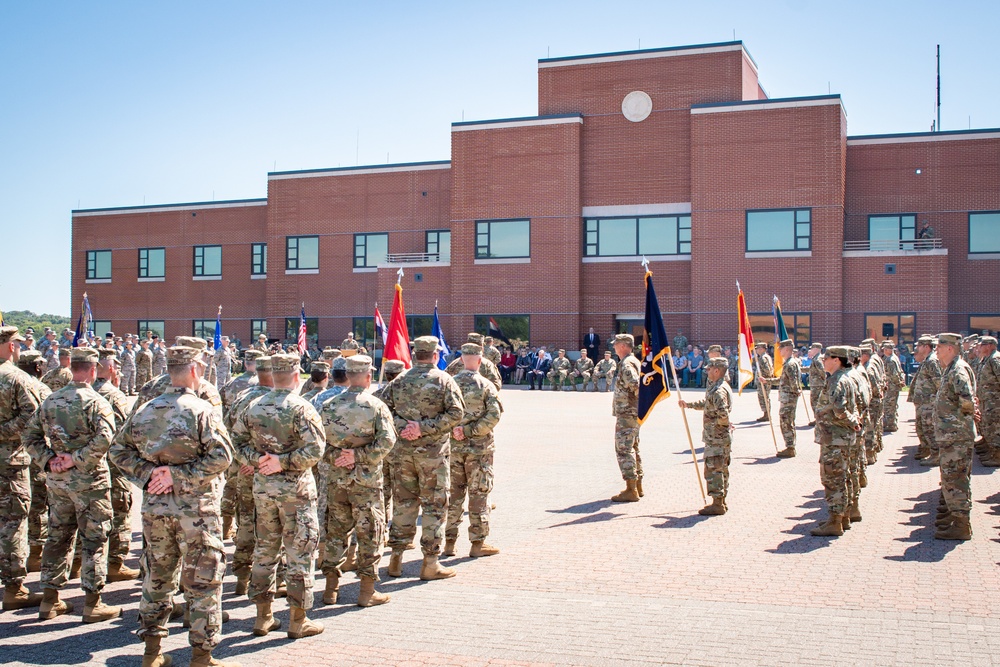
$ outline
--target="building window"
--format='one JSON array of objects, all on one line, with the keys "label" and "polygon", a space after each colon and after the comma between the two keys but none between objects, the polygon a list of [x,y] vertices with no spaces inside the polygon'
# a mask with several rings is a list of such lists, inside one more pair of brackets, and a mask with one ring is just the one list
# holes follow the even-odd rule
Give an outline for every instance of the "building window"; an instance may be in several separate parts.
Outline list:
[{"label": "building window", "polygon": [[[787,332],[796,348],[811,345],[811,313],[797,313],[783,312],[782,315]],[[750,323],[755,343],[762,342],[772,346],[775,339],[775,326],[773,313],[756,313],[749,315]]]},{"label": "building window", "polygon": [[214,341],[216,319],[203,319],[201,320],[193,320],[192,334],[193,336],[202,338],[210,342]]},{"label": "building window", "polygon": [[892,340],[895,344],[912,345],[915,341],[915,313],[872,313],[865,315],[865,338],[873,338],[877,344],[884,340]]},{"label": "building window", "polygon": [[193,275],[197,277],[202,277],[221,276],[222,272],[222,247],[217,245],[211,246],[194,246],[194,260],[193,264],[194,268]]},{"label": "building window", "polygon": [[870,215],[868,219],[869,223],[869,238],[871,250],[913,250],[916,236],[916,214],[902,214],[900,215]]},{"label": "building window", "polygon": [[476,315],[474,322],[475,331],[488,335],[490,318],[494,320],[504,335],[516,345],[528,344],[530,340],[530,315]]},{"label": "building window", "polygon": [[87,261],[86,280],[111,280],[112,254],[112,250],[95,250],[93,251],[87,251]]},{"label": "building window", "polygon": [[286,240],[286,270],[318,270],[318,254],[319,236],[288,236]]},{"label": "building window", "polygon": [[267,275],[267,243],[254,243],[252,246],[252,254],[251,275]]},{"label": "building window", "polygon": [[267,335],[267,319],[251,319],[251,337],[252,341],[251,344],[256,344],[260,334],[264,334]]},{"label": "building window", "polygon": [[388,233],[373,233],[369,234],[354,234],[354,268],[373,268],[386,263],[388,252]]},{"label": "building window", "polygon": [[103,341],[106,333],[112,330],[111,321],[103,320],[92,320],[90,329],[94,335]]},{"label": "building window", "polygon": [[969,332],[984,335],[991,335],[996,337],[1000,331],[1000,313],[993,315],[969,315]]},{"label": "building window", "polygon": [[432,230],[425,233],[425,253],[430,256],[428,261],[435,261],[449,263],[451,256],[451,230]]},{"label": "building window", "polygon": [[164,338],[164,321],[140,320],[137,323],[137,333],[140,339],[145,338],[146,332],[150,331],[161,338]]},{"label": "building window", "polygon": [[982,213],[969,213],[969,253],[1000,253],[1000,212],[984,212]]},{"label": "building window", "polygon": [[[361,345],[365,347],[369,350],[374,350],[374,338],[375,334],[374,321],[373,317],[354,317],[352,321],[352,330],[354,334],[354,339]],[[380,350],[383,346],[383,342],[379,338],[378,345]]]},{"label": "building window", "polygon": [[613,256],[672,255],[691,255],[691,217],[687,214],[682,216],[662,216],[618,218],[593,218],[584,220],[584,255],[590,257]]},{"label": "building window", "polygon": [[476,259],[513,258],[530,258],[530,219],[506,220],[476,221]]},{"label": "building window", "polygon": [[411,340],[421,336],[428,336],[432,335],[433,327],[433,315],[408,315],[407,320],[408,332]]},{"label": "building window", "polygon": [[746,212],[746,252],[765,251],[807,251],[811,249],[811,209],[784,209],[782,210],[759,210]]},{"label": "building window", "polygon": [[[298,335],[300,323],[300,316],[292,318],[285,318],[285,339],[290,344],[294,344],[298,339]],[[310,344],[314,341],[318,339],[318,318],[306,318],[306,325],[307,339]]]},{"label": "building window", "polygon": [[139,266],[139,278],[163,278],[165,275],[165,248],[141,248],[138,250]]}]

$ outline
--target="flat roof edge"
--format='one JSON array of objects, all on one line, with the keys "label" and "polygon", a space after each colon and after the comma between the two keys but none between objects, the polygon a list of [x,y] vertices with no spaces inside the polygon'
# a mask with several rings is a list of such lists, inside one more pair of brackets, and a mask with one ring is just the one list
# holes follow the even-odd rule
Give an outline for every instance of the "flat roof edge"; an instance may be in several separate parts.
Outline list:
[{"label": "flat roof edge", "polygon": [[208,202],[193,202],[116,207],[112,207],[88,209],[74,209],[70,211],[73,216],[110,215],[143,212],[161,212],[173,210],[192,210],[214,208],[231,208],[243,206],[259,206],[267,204],[267,198],[254,198],[252,199],[228,200]]},{"label": "flat roof edge", "polygon": [[391,170],[400,171],[450,167],[451,160],[443,160],[441,161],[426,161],[403,163],[392,163],[381,165],[362,165],[343,167],[267,172],[268,178],[275,177],[292,177],[301,175],[332,174],[347,173],[374,170],[380,170],[387,171]]},{"label": "flat roof edge", "polygon": [[689,50],[698,53],[731,51],[739,49],[746,53],[754,67],[757,68],[757,64],[742,40],[724,42],[674,46],[651,49],[643,49],[578,55],[539,59],[539,67],[554,67],[566,65],[585,64],[596,62],[613,62],[618,60],[652,58],[670,55],[682,55]]}]

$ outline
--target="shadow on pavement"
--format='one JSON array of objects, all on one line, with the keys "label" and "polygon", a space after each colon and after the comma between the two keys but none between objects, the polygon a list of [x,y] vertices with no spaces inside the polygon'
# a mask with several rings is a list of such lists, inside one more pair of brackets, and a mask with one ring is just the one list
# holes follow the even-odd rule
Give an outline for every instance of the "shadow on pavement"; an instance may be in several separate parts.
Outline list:
[{"label": "shadow on pavement", "polygon": [[654,518],[663,518],[663,523],[652,526],[656,528],[677,529],[681,529],[694,527],[701,522],[713,517],[700,515],[696,513],[684,516],[665,516],[661,515]]},{"label": "shadow on pavement", "polygon": [[568,507],[563,509],[553,510],[545,510],[550,513],[589,514],[616,504],[609,499],[602,499]]},{"label": "shadow on pavement", "polygon": [[609,521],[625,515],[622,513],[606,512],[601,512],[562,523],[552,525],[545,528],[548,529],[576,525],[580,525],[597,522],[605,521]]},{"label": "shadow on pavement", "polygon": [[957,547],[961,542],[955,541],[934,540],[935,526],[933,525],[940,494],[938,490],[924,492],[915,498],[906,499],[915,503],[911,509],[901,511],[912,516],[900,525],[909,525],[915,528],[906,538],[897,538],[896,541],[912,543],[901,555],[883,557],[887,560],[901,562],[926,562],[930,563],[941,561],[946,555]]},{"label": "shadow on pavement", "polygon": [[796,507],[809,510],[796,517],[787,517],[788,520],[798,522],[791,528],[782,532],[796,537],[782,542],[772,549],[765,550],[765,552],[784,555],[807,553],[828,547],[834,538],[814,537],[808,532],[827,516],[823,491],[817,490],[808,496],[804,496],[804,502]]},{"label": "shadow on pavement", "polygon": [[916,460],[914,456],[917,450],[917,445],[903,447],[901,450],[901,457],[887,462],[891,474],[920,474],[936,469],[929,467],[920,465],[920,461]]},{"label": "shadow on pavement", "polygon": [[748,461],[742,464],[744,465],[771,465],[779,463],[783,460],[774,455],[770,455],[762,458],[760,457],[740,457],[740,458]]}]

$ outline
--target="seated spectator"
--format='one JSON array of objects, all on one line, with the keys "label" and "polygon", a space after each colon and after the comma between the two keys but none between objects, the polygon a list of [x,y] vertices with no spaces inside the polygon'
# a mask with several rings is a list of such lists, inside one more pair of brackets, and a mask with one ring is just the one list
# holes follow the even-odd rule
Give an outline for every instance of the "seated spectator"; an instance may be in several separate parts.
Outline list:
[{"label": "seated spectator", "polygon": [[680,349],[674,350],[672,361],[676,373],[677,381],[680,382],[686,380],[687,358],[684,354],[684,350]]},{"label": "seated spectator", "polygon": [[544,345],[538,349],[538,350],[528,372],[529,382],[529,390],[534,390],[537,381],[539,391],[542,389],[544,379],[549,371],[551,366],[551,357],[546,353]]},{"label": "seated spectator", "polygon": [[505,383],[509,383],[516,364],[516,358],[507,346],[501,346],[502,351],[499,369],[501,374],[502,381]]},{"label": "seated spectator", "polygon": [[513,383],[518,385],[523,383],[526,378],[527,373],[531,365],[531,359],[526,348],[522,347],[518,351],[515,366],[515,370]]},{"label": "seated spectator", "polygon": [[700,387],[702,381],[704,357],[699,347],[694,347],[692,351],[687,356],[687,367],[684,373],[685,381],[685,385],[689,387]]}]

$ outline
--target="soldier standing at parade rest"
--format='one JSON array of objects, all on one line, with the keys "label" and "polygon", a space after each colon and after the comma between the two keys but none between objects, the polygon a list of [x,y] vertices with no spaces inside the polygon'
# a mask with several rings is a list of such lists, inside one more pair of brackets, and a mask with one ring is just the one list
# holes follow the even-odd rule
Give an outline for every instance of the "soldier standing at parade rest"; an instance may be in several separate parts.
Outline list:
[{"label": "soldier standing at parade rest", "polygon": [[307,391],[301,391],[300,395],[307,401],[311,402],[313,398],[319,394],[327,388],[329,380],[330,366],[329,362],[322,359],[318,359],[310,363],[310,376],[309,381],[311,388]]},{"label": "soldier standing at parade rest", "polygon": [[878,424],[876,428],[883,428],[885,432],[898,432],[898,399],[901,388],[905,385],[905,375],[899,358],[895,353],[895,344],[890,340],[885,340],[881,344],[887,387],[883,401],[884,418],[882,424]]},{"label": "soldier standing at parade rest", "polygon": [[192,647],[191,666],[239,667],[239,663],[218,661],[211,655],[221,638],[222,609],[221,602],[225,560],[220,511],[224,472],[233,460],[234,451],[227,432],[214,408],[194,394],[202,375],[195,367],[201,363],[201,350],[176,345],[166,351],[170,385],[167,390],[144,405],[131,416],[115,440],[109,457],[137,486],[144,489],[142,518],[146,566],[139,609],[140,627],[137,634],[146,642],[142,667],[167,667],[172,659],[160,653],[161,640],[168,635],[167,627],[178,582],[183,586],[190,617],[189,641]]},{"label": "soldier standing at parade rest", "polygon": [[808,353],[809,359],[811,360],[809,368],[808,378],[810,398],[810,406],[812,410],[813,419],[808,426],[815,426],[815,415],[819,398],[826,381],[827,377],[822,360],[823,354],[822,352],[823,348],[822,343],[817,342],[813,342]]},{"label": "soldier standing at parade rest", "polygon": [[111,484],[107,455],[115,432],[112,408],[91,386],[96,379],[98,352],[90,348],[74,348],[71,363],[73,382],[46,398],[24,429],[22,442],[36,464],[45,472],[49,507],[49,534],[42,552],[41,577],[44,595],[39,612],[40,620],[52,619],[71,610],[71,606],[59,600],[58,592],[68,581],[70,569],[69,555],[79,531],[82,545],[82,565],[81,584],[86,593],[83,621],[89,623],[114,619],[121,615],[121,608],[107,605],[101,601],[101,593],[106,582],[108,538],[113,516],[110,492]]},{"label": "soldier standing at parade rest", "polygon": [[933,409],[941,378],[941,370],[936,353],[937,339],[930,335],[922,335],[917,341],[914,357],[920,364],[911,384],[909,394],[915,407],[915,428],[919,443],[915,457],[923,466],[925,460],[933,460],[927,467],[939,465],[939,448],[934,436]]},{"label": "soldier standing at parade rest", "polygon": [[422,534],[420,543],[424,558],[419,578],[427,580],[455,577],[454,570],[442,567],[439,558],[445,531],[450,487],[449,460],[451,431],[462,421],[465,409],[460,389],[452,377],[436,368],[438,339],[432,336],[421,336],[414,340],[414,366],[390,384],[385,395],[387,405],[392,412],[399,437],[395,459],[398,465],[394,482],[394,515],[389,535],[389,546],[393,549],[387,574],[394,577],[401,576],[403,552],[416,533],[417,512],[422,509]]},{"label": "soldier standing at parade rest", "polygon": [[785,444],[785,449],[777,453],[778,458],[790,458],[796,455],[796,442],[795,419],[799,396],[802,390],[801,385],[801,361],[792,355],[793,343],[789,338],[780,342],[778,352],[782,356],[783,362],[782,373],[778,381],[779,397],[779,418],[780,428]]},{"label": "soldier standing at parade rest", "polygon": [[611,351],[605,351],[603,360],[597,363],[593,375],[593,391],[607,392],[611,390],[614,377],[617,369],[617,365],[612,356]]},{"label": "soldier standing at parade rest", "polygon": [[728,361],[722,357],[708,359],[707,366],[708,386],[703,400],[690,403],[680,400],[679,406],[703,411],[704,474],[709,494],[713,499],[713,503],[698,511],[701,516],[724,515],[729,510],[726,502],[729,480],[729,467],[731,456],[732,433],[735,428],[730,419],[733,401],[732,391],[726,379],[728,372]]},{"label": "soldier standing at parade rest", "polygon": [[982,417],[978,427],[983,438],[982,445],[981,463],[987,467],[1000,467],[1000,355],[997,351],[997,339],[992,336],[982,336],[979,341],[980,363],[977,379],[977,393]]},{"label": "soldier standing at parade rest", "polygon": [[866,466],[867,462],[864,449],[865,435],[874,425],[869,407],[872,394],[872,382],[866,368],[858,362],[861,356],[860,348],[848,347],[850,366],[847,375],[854,383],[856,409],[861,427],[847,455],[847,471],[846,475],[847,489],[845,500],[846,508],[842,523],[844,530],[849,530],[852,522],[860,522],[862,518],[859,502],[860,490],[867,486]]},{"label": "soldier standing at parade rest", "polygon": [[634,339],[631,334],[617,334],[613,340],[613,346],[620,361],[615,379],[612,407],[612,414],[616,417],[615,436],[615,450],[621,474],[627,487],[621,492],[610,499],[615,502],[637,502],[644,494],[642,487],[642,466],[639,450],[638,394],[641,371],[639,360],[633,355]]},{"label": "soldier standing at parade rest", "polygon": [[122,392],[129,396],[135,395],[136,391],[135,381],[136,377],[136,355],[130,333],[126,338],[123,349],[120,354],[120,358],[122,367],[121,372],[121,388]]},{"label": "soldier standing at parade rest", "polygon": [[164,374],[167,370],[166,355],[166,350],[164,342],[160,339],[158,335],[153,335],[150,352],[152,353],[152,357],[151,378]]},{"label": "soldier standing at parade rest", "polygon": [[[383,503],[387,524],[391,519],[391,515],[393,491],[392,490],[395,466],[393,452],[397,449],[393,448],[383,460]],[[372,393],[384,403],[386,390],[392,381],[406,370],[404,363],[397,360],[388,360],[383,362],[383,376],[384,384]]]},{"label": "soldier standing at parade rest", "polygon": [[755,365],[756,377],[756,388],[758,400],[763,414],[755,421],[760,422],[768,422],[772,414],[770,392],[771,383],[777,381],[773,376],[773,360],[767,352],[767,345],[761,341],[755,344],[756,361]]},{"label": "soldier standing at parade rest", "polygon": [[495,366],[499,367],[502,355],[499,349],[494,344],[494,340],[492,336],[485,336],[482,343],[483,351],[482,357],[492,362]]},{"label": "soldier standing at parade rest", "polygon": [[[48,532],[48,507],[44,473],[40,471],[36,465],[30,465],[29,470],[31,485],[31,502],[28,517],[28,535],[29,553],[27,563],[27,572],[40,572],[41,554]],[[36,350],[21,350],[17,367],[29,376],[29,391],[33,392],[39,405],[52,391],[40,381],[45,361],[41,353]]]},{"label": "soldier standing at parade rest", "polygon": [[978,402],[976,380],[968,363],[961,358],[962,337],[952,333],[938,334],[937,354],[942,370],[942,381],[934,403],[934,434],[939,447],[941,490],[945,511],[939,514],[935,538],[943,540],[968,540],[972,538],[971,520],[971,474],[975,425],[981,418]]},{"label": "soldier standing at parade rest", "polygon": [[[479,369],[480,374],[493,383],[499,391],[502,387],[502,378],[496,365],[491,361],[484,357]],[[446,366],[445,372],[454,377],[464,368],[462,357],[458,356]],[[470,332],[467,336],[467,342],[483,346],[485,340],[483,335],[475,332]]]},{"label": "soldier standing at parade rest", "polygon": [[136,352],[136,376],[135,385],[137,389],[141,389],[152,377],[152,368],[153,356],[149,349],[149,338],[140,340],[140,345],[141,349]]}]

